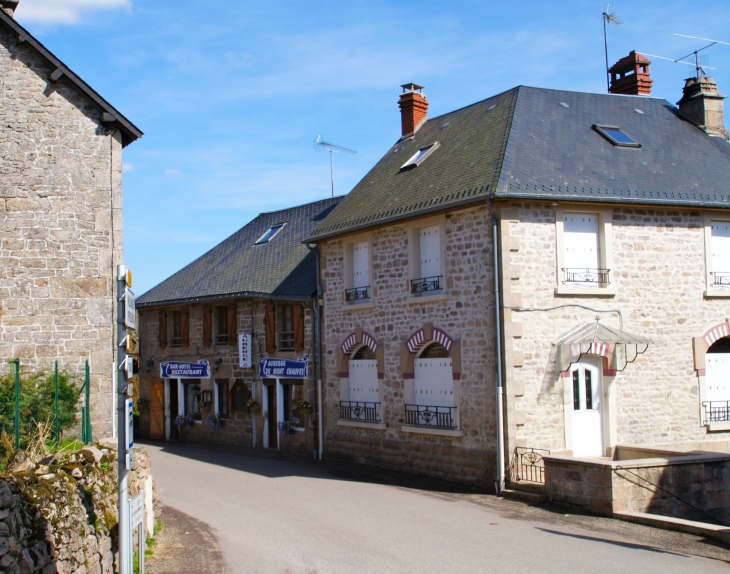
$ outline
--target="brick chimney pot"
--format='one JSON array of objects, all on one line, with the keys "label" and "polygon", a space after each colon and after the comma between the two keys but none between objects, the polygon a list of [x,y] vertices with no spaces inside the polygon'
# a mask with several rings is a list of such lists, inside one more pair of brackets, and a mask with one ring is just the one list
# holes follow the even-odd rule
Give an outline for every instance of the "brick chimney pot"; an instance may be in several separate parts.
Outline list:
[{"label": "brick chimney pot", "polygon": [[610,85],[609,92],[615,94],[638,95],[650,95],[653,82],[650,76],[649,70],[650,60],[632,50],[629,55],[621,59],[617,62],[609,69],[610,79]]},{"label": "brick chimney pot", "polygon": [[421,91],[423,88],[415,84],[404,84],[404,91],[401,95],[398,102],[401,112],[402,136],[410,135],[417,131],[427,118],[428,101],[425,96]]}]

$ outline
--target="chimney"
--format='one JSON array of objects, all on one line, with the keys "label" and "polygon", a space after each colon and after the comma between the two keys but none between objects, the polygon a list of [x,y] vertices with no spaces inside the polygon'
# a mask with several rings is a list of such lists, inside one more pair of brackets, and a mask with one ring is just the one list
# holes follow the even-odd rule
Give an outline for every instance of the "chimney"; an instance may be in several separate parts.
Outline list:
[{"label": "chimney", "polygon": [[0,8],[7,14],[12,17],[14,17],[14,11],[16,10],[20,0],[0,0]]},{"label": "chimney", "polygon": [[401,86],[403,90],[398,103],[401,111],[402,136],[410,135],[417,131],[426,120],[427,115],[428,103],[423,92],[424,87],[413,83],[408,83]]},{"label": "chimney", "polygon": [[649,69],[651,61],[635,51],[631,51],[629,55],[621,59],[617,62],[609,69],[610,79],[610,84],[609,93],[617,94],[636,95],[650,95],[651,87],[653,82],[650,76]]},{"label": "chimney", "polygon": [[686,78],[682,97],[677,103],[680,113],[698,126],[711,136],[728,138],[728,132],[724,122],[724,108],[723,99],[728,96],[719,93],[714,79],[709,77]]}]

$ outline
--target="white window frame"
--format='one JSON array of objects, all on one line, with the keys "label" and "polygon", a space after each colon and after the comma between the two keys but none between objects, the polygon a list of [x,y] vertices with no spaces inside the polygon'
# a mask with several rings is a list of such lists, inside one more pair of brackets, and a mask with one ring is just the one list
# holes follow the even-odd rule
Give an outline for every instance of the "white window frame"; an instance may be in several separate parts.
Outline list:
[{"label": "white window frame", "polygon": [[730,223],[730,218],[725,214],[707,214],[704,216],[705,256],[706,282],[706,288],[704,294],[705,298],[730,298],[730,289],[718,289],[713,287],[713,278],[712,273],[713,269],[712,244],[712,221],[717,222]]},{"label": "white window frame", "polygon": [[[443,214],[414,221],[407,224],[408,240],[408,257],[409,265],[408,276],[405,287],[408,294],[410,303],[422,303],[448,299],[448,283],[446,259],[446,220]],[[442,288],[438,292],[413,294],[411,290],[411,280],[421,278],[420,257],[420,230],[438,225],[441,239],[440,248],[440,262],[441,266],[440,273],[442,277]]]},{"label": "white window frame", "polygon": [[[612,239],[612,212],[605,208],[589,206],[557,206],[555,210],[556,256],[556,281],[555,296],[573,295],[601,297],[614,297],[618,291],[617,280],[619,276],[613,264]],[[599,268],[610,270],[609,280],[611,284],[601,287],[580,287],[568,286],[563,283],[565,262],[564,250],[565,246],[564,219],[566,213],[577,213],[596,214],[598,219]]]},{"label": "white window frame", "polygon": [[[341,295],[345,309],[352,308],[358,309],[371,308],[375,306],[376,289],[375,288],[372,262],[373,258],[373,254],[372,237],[371,233],[363,233],[351,236],[343,240],[343,275],[344,273],[343,282],[344,288]],[[345,290],[354,288],[354,273],[353,246],[364,242],[368,242],[368,257],[369,293],[370,297],[362,302],[357,301],[347,302],[345,298]]]},{"label": "white window frame", "polygon": [[[221,414],[219,411],[219,384],[217,380],[213,377],[213,409],[215,414]],[[230,395],[228,398],[228,416],[222,420],[229,420],[231,415],[231,406]],[[225,380],[229,388],[229,396],[232,387],[230,379],[220,379],[221,381]]]}]

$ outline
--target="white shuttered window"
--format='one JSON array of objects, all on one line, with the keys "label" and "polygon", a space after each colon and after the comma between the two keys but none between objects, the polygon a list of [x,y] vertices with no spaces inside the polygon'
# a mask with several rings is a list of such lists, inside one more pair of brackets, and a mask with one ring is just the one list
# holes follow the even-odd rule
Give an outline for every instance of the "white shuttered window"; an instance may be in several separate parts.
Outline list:
[{"label": "white shuttered window", "polygon": [[438,225],[420,229],[420,278],[434,277],[442,275],[441,268],[441,247],[440,226]]},{"label": "white shuttered window", "polygon": [[370,285],[369,276],[369,258],[368,241],[354,244],[352,248],[353,252],[353,288],[366,287]]},{"label": "white shuttered window", "polygon": [[598,283],[593,281],[580,280],[586,277],[585,271],[594,272],[600,268],[599,238],[598,214],[565,213],[563,238],[564,246],[564,266],[567,271],[566,277],[569,283],[575,285],[599,287]]},{"label": "white shuttered window", "polygon": [[415,400],[418,405],[451,407],[455,406],[452,359],[448,358],[420,359],[414,360]]},{"label": "white shuttered window", "polygon": [[730,287],[730,222],[711,221],[712,233],[711,245],[712,257],[713,286],[717,288],[726,288]]},{"label": "white shuttered window", "polygon": [[378,383],[377,360],[349,360],[348,365],[349,373],[350,401],[375,402],[379,402]]}]

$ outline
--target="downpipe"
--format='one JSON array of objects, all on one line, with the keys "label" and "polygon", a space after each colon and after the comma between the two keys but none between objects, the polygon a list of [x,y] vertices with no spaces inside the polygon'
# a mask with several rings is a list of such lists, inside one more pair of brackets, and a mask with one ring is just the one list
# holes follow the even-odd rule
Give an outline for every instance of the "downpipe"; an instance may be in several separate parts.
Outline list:
[{"label": "downpipe", "polygon": [[316,341],[317,345],[316,358],[316,363],[313,370],[316,377],[315,394],[315,418],[317,426],[318,443],[318,447],[314,457],[319,460],[323,460],[324,439],[323,396],[323,387],[322,383],[323,373],[322,321],[323,303],[322,290],[320,274],[320,253],[318,245],[315,244],[314,247],[307,243],[307,248],[315,253],[316,261],[316,302],[314,310],[316,317],[317,326],[316,331]]},{"label": "downpipe", "polygon": [[496,494],[500,496],[505,487],[505,463],[504,440],[503,379],[503,359],[501,313],[501,295],[499,285],[499,247],[498,218],[489,198],[487,201],[487,206],[491,214],[493,243],[494,304],[496,363],[497,370],[496,383],[496,415],[497,437],[497,479],[495,483]]}]

